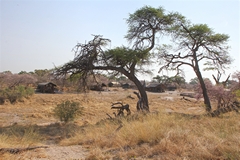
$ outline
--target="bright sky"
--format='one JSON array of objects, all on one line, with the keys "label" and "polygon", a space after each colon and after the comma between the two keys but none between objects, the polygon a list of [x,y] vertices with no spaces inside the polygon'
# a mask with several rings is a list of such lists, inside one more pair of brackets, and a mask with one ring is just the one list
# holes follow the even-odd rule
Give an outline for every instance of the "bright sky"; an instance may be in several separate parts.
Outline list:
[{"label": "bright sky", "polygon": [[[99,34],[107,38],[111,39],[111,48],[123,45],[129,45],[124,38],[127,32],[127,26],[126,21],[130,13],[134,13],[138,9],[146,5],[154,7],[162,6],[168,11],[173,11],[178,12],[190,19],[193,23],[197,24],[201,23],[206,24],[217,33],[222,33],[230,35],[229,45],[231,46],[230,53],[231,57],[235,60],[228,73],[232,73],[237,70],[240,71],[240,0],[146,0],[24,0],[0,0],[0,72],[9,70],[14,73],[18,73],[21,71],[33,71],[36,69],[52,69],[54,65],[59,66],[73,59],[75,54],[70,50],[79,42],[83,43],[92,39],[92,34]],[[196,77],[193,72],[186,70],[186,80]],[[203,77],[209,77],[213,73],[203,73]],[[151,79],[151,76],[146,76],[139,79]],[[157,69],[153,76],[157,75]]]}]

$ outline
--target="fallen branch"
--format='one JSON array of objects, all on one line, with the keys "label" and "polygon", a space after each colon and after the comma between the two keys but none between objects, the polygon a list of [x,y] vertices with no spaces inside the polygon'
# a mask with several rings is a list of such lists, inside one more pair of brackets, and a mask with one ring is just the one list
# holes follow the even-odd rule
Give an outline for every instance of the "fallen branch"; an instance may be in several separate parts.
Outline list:
[{"label": "fallen branch", "polygon": [[123,126],[121,123],[120,126],[114,131],[117,132],[123,127]]},{"label": "fallen branch", "polygon": [[185,100],[190,102],[192,101],[188,99],[183,96],[181,99],[181,100]]},{"label": "fallen branch", "polygon": [[[237,112],[238,114],[239,112],[240,106],[240,102],[236,101],[235,101],[231,103],[227,106],[222,108],[219,108],[215,110],[210,113],[205,114],[202,116],[214,117],[216,117],[220,115],[221,114],[227,113],[233,111]],[[201,116],[202,115],[194,115],[182,113],[174,112],[170,112],[167,114],[174,114],[179,115],[184,117],[193,118],[200,118]]]},{"label": "fallen branch", "polygon": [[[130,115],[131,113],[130,108],[129,110],[129,105],[128,104],[124,105],[122,104],[124,103],[118,102],[116,103],[112,103],[112,105],[111,109],[118,109],[118,114],[116,115],[115,113],[115,116],[123,116],[124,114],[124,110],[128,111],[127,112],[127,115]],[[122,105],[120,106],[114,106],[116,105]]]},{"label": "fallen branch", "polygon": [[233,102],[227,106],[222,108],[219,108],[215,110],[209,114],[210,116],[215,117],[219,116],[221,114],[227,113],[233,111],[237,111],[235,112],[239,113],[238,109],[240,109],[240,103],[237,101],[235,101]]},{"label": "fallen branch", "polygon": [[36,146],[34,147],[20,148],[0,148],[0,154],[7,153],[7,152],[13,154],[17,154],[22,152],[36,149],[41,148],[48,148],[48,146]]},{"label": "fallen branch", "polygon": [[111,116],[107,113],[105,114],[111,119],[113,119],[112,116]]}]

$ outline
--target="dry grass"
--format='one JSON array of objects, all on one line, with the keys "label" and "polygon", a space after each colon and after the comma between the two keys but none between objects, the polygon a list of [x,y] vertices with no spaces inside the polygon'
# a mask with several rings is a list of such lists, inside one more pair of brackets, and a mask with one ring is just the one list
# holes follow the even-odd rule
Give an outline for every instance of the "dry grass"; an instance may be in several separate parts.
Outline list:
[{"label": "dry grass", "polygon": [[[171,111],[188,114],[201,115],[205,112],[203,106],[202,102],[197,102],[191,98],[191,102],[182,100],[178,96],[173,93],[148,93],[151,112],[155,112],[145,115],[136,113],[135,107],[137,99],[127,98],[130,96],[135,97],[131,90],[120,90],[122,91],[102,92],[104,93],[92,92],[85,94],[69,94],[51,95],[43,94],[35,95],[31,100],[27,100],[23,103],[0,105],[0,148],[17,146],[22,147],[52,143],[65,146],[72,145],[83,145],[89,149],[89,154],[87,159],[153,159],[240,159],[240,127],[239,114],[233,113],[229,113],[219,117],[213,118],[202,116],[193,117],[182,114],[169,114],[165,111]],[[59,124],[52,114],[52,109],[58,104],[66,100],[80,102],[80,105],[84,107],[84,113],[73,122],[66,125]],[[130,104],[132,115],[126,118],[109,120],[107,114],[112,115],[111,102],[121,101],[125,104]]]},{"label": "dry grass", "polygon": [[80,144],[93,146],[94,155],[102,157],[103,152],[108,158],[110,153],[116,157],[127,159],[136,157],[140,157],[146,159],[150,158],[173,159],[240,159],[240,128],[239,115],[233,114],[228,117],[225,116],[220,118],[201,117],[197,119],[191,119],[187,117],[183,117],[174,115],[168,115],[164,113],[160,113],[157,115],[148,115],[146,116],[140,115],[140,119],[131,121],[125,119],[121,119],[123,127],[120,130],[116,132],[116,128],[120,125],[112,122],[106,122],[103,124],[96,126],[92,126],[86,127],[84,132],[78,134],[70,138],[61,141],[61,145],[67,145]]},{"label": "dry grass", "polygon": [[33,126],[24,126],[14,125],[9,127],[3,128],[1,128],[0,133],[1,133],[0,138],[0,148],[5,148],[16,147],[14,148],[23,147],[27,147],[33,144],[35,145],[38,144],[42,141],[42,138]]}]

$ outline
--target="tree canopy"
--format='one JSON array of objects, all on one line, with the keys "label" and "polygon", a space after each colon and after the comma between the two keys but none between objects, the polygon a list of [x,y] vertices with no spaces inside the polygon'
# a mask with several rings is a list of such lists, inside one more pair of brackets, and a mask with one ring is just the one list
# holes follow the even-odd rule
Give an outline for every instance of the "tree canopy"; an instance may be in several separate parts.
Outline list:
[{"label": "tree canopy", "polygon": [[126,37],[129,42],[133,43],[134,48],[143,50],[144,49],[149,51],[153,49],[155,46],[155,42],[156,38],[160,37],[169,33],[172,31],[172,27],[177,25],[175,24],[185,20],[183,16],[177,13],[164,13],[166,12],[163,7],[155,8],[148,6],[144,6],[136,11],[132,14],[131,13],[128,19],[127,18],[128,29],[129,27]]}]

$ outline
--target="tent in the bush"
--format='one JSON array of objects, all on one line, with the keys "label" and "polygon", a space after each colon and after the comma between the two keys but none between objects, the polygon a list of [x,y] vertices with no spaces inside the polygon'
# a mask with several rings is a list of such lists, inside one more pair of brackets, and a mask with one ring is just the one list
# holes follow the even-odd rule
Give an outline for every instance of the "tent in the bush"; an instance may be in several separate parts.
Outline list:
[{"label": "tent in the bush", "polygon": [[57,85],[51,82],[46,82],[44,83],[39,83],[37,88],[36,92],[47,93],[55,93],[56,87]]}]

